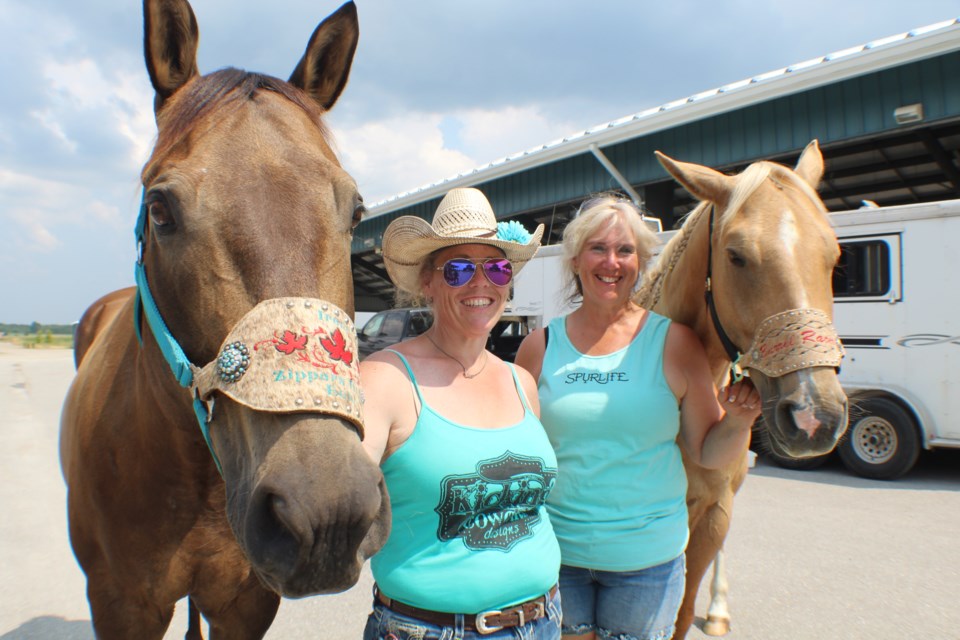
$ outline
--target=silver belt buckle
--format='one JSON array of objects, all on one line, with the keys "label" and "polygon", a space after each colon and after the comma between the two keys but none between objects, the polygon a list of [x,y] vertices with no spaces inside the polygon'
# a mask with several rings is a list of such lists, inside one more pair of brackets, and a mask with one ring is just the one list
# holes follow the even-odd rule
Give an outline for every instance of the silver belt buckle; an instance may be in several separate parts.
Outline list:
[{"label": "silver belt buckle", "polygon": [[539,601],[535,602],[536,609],[534,617],[532,619],[536,620],[537,619],[542,618],[546,616],[545,606],[545,602],[546,598],[545,597],[543,602]]},{"label": "silver belt buckle", "polygon": [[[492,615],[500,615],[502,612],[498,610],[491,610],[476,615],[475,622],[478,632],[484,635],[496,632],[503,629],[503,626],[487,626],[486,621],[486,617]],[[523,615],[521,611],[521,621],[523,617]]]}]

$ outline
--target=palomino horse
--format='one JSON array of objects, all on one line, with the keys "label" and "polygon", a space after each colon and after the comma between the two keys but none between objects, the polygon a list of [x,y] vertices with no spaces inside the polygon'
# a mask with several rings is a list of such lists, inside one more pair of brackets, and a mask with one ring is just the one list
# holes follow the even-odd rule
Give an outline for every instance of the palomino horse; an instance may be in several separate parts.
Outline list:
[{"label": "palomino horse", "polygon": [[[762,398],[764,423],[770,432],[772,446],[785,455],[804,457],[829,452],[846,430],[848,402],[835,374],[842,352],[832,321],[832,270],[839,256],[839,247],[816,188],[823,174],[823,159],[815,140],[804,150],[794,171],[772,162],[756,162],[734,178],[699,165],[675,161],[658,153],[660,162],[701,204],[690,214],[679,233],[667,244],[656,266],[648,273],[636,298],[638,303],[694,328],[705,346],[718,387],[726,383],[734,360],[747,369]],[[687,550],[687,586],[674,638],[683,638],[693,621],[693,608],[701,579],[720,550],[729,527],[734,495],[746,475],[746,448],[737,462],[722,470],[707,470],[690,463],[684,451],[689,487],[690,539]],[[723,592],[712,602],[707,632],[721,636],[730,626]],[[720,572],[714,584],[726,585]]]},{"label": "palomino horse", "polygon": [[343,590],[356,583],[364,560],[380,549],[389,531],[389,504],[380,471],[363,450],[349,254],[352,230],[364,209],[355,184],[332,152],[323,120],[347,82],[358,37],[356,6],[347,2],[316,29],[289,82],[232,68],[201,77],[195,64],[199,29],[187,0],[144,0],[144,50],[155,95],[158,141],[142,172],[143,202],[138,226],[137,288],[111,294],[92,307],[79,330],[78,373],[64,403],[61,425],[61,462],[67,486],[71,545],[88,581],[87,593],[97,638],[162,639],[178,600],[189,595],[191,607],[189,638],[200,638],[197,610],[209,621],[211,638],[262,639],[275,616],[281,595],[296,597]]}]

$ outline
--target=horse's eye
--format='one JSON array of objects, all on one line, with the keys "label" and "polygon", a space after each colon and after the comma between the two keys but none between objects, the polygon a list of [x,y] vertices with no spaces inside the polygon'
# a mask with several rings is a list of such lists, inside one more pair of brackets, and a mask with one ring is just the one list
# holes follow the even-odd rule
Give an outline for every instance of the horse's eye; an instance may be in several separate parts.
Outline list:
[{"label": "horse's eye", "polygon": [[358,195],[358,199],[355,205],[354,211],[353,211],[351,228],[356,228],[361,221],[364,216],[367,212],[367,210],[363,202],[363,198]]},{"label": "horse's eye", "polygon": [[148,201],[146,205],[151,224],[158,234],[168,234],[173,233],[176,229],[176,221],[170,210],[169,206],[163,198],[156,198]]},{"label": "horse's eye", "polygon": [[746,261],[736,252],[732,250],[727,250],[729,261],[736,267],[746,267]]}]

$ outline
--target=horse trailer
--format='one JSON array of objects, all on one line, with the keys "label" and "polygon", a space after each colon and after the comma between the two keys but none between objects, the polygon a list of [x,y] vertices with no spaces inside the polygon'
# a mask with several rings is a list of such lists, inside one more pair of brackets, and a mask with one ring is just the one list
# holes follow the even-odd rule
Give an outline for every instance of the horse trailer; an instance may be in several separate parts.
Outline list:
[{"label": "horse trailer", "polygon": [[[837,448],[842,461],[853,472],[867,478],[896,479],[911,469],[921,450],[942,447],[960,448],[960,391],[951,391],[951,382],[960,382],[960,309],[957,304],[960,287],[960,252],[951,241],[960,238],[960,199],[933,203],[885,207],[865,207],[858,210],[830,214],[841,246],[841,258],[834,272],[834,322],[846,351],[839,378],[850,400],[850,427]],[[564,298],[562,290],[562,246],[544,246],[516,278],[514,295],[506,315],[523,321],[529,331],[547,325],[552,318],[572,310],[576,303]],[[770,454],[777,463],[794,468],[814,468],[828,457],[794,460]],[[659,232],[660,244],[654,258],[676,231]]]},{"label": "horse trailer", "polygon": [[890,479],[903,475],[913,466],[922,448],[960,447],[960,395],[950,384],[960,382],[960,321],[957,314],[957,293],[960,288],[960,254],[952,241],[960,238],[960,199],[930,203],[879,208],[870,207],[831,215],[843,253],[834,274],[834,321],[846,351],[839,377],[850,400],[850,420],[848,430],[838,449],[843,463],[853,472],[866,477]]}]

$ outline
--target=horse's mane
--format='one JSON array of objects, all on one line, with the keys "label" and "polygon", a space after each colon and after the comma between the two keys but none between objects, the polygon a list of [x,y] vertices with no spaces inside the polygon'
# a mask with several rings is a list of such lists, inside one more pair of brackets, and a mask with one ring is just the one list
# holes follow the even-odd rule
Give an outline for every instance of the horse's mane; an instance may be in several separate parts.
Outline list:
[{"label": "horse's mane", "polygon": [[244,101],[252,99],[258,91],[270,91],[282,96],[302,109],[319,129],[325,140],[330,141],[330,134],[322,118],[324,110],[302,90],[280,79],[267,75],[228,67],[198,78],[186,85],[169,100],[158,113],[158,138],[150,159],[142,170],[142,177],[146,179],[155,163],[165,156],[185,138],[188,133],[213,112],[231,108],[238,108]]},{"label": "horse's mane", "polygon": [[737,176],[737,181],[731,196],[729,204],[717,222],[722,227],[744,205],[747,200],[768,177],[780,186],[792,186],[801,192],[815,205],[816,209],[826,215],[826,210],[815,189],[793,171],[785,166],[769,161],[759,161],[751,165]]},{"label": "horse's mane", "polygon": [[[807,197],[824,216],[826,210],[815,189],[793,171],[782,165],[768,161],[759,161],[750,165],[742,173],[738,174],[728,205],[717,220],[717,224],[720,228],[728,222],[768,177],[779,185],[788,185],[797,189]],[[637,303],[649,310],[659,302],[663,284],[663,280],[679,260],[687,246],[697,222],[712,204],[708,201],[701,201],[690,213],[685,216],[679,232],[668,242],[655,265],[644,275],[642,284],[634,298]]]}]

